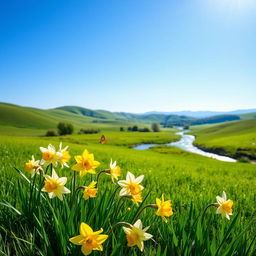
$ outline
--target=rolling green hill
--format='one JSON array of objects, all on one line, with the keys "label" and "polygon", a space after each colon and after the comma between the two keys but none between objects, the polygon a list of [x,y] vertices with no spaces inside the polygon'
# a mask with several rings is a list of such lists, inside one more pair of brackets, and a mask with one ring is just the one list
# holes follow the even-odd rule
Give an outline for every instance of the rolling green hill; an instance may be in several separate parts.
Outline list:
[{"label": "rolling green hill", "polygon": [[104,120],[101,118],[86,116],[76,113],[69,112],[61,109],[57,109],[43,110],[34,108],[24,107],[12,104],[4,103],[0,103],[0,134],[17,135],[41,135],[45,134],[46,130],[51,129],[55,129],[59,122],[68,122],[73,124],[76,130],[78,130],[81,128],[94,128],[96,127],[100,129],[113,129],[113,127],[126,126],[133,125],[133,123],[126,122],[125,120],[118,120],[110,119]]},{"label": "rolling green hill", "polygon": [[247,119],[249,120],[244,120],[226,123],[216,125],[212,127],[192,132],[197,136],[196,141],[197,145],[202,148],[206,148],[210,151],[216,152],[227,155],[237,158],[242,157],[247,157],[251,159],[256,159],[256,119]]}]

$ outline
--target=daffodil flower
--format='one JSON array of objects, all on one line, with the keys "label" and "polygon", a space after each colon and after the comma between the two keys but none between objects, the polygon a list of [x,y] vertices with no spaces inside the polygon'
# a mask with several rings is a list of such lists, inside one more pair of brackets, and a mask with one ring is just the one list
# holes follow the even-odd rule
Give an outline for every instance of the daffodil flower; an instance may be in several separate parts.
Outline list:
[{"label": "daffodil flower", "polygon": [[121,168],[117,165],[116,161],[114,162],[112,162],[112,158],[110,162],[110,167],[109,172],[106,173],[111,176],[113,183],[115,178],[115,180],[118,180],[118,178],[121,174]]},{"label": "daffodil flower", "polygon": [[162,198],[161,199],[157,198],[156,199],[156,204],[158,209],[157,210],[156,215],[161,216],[164,222],[168,222],[167,221],[166,217],[168,217],[172,215],[173,215],[172,207],[171,202],[170,200],[164,201],[164,194],[162,194]]},{"label": "daffodil flower", "polygon": [[123,187],[122,188],[120,192],[120,196],[125,196],[129,195],[133,196],[139,194],[145,188],[139,183],[141,183],[144,177],[144,175],[140,175],[139,177],[135,178],[135,177],[132,173],[128,172],[126,176],[126,180],[122,180],[118,181],[119,186]]},{"label": "daffodil flower", "polygon": [[97,182],[94,182],[94,181],[90,183],[89,186],[85,187],[83,197],[86,200],[90,198],[88,197],[92,198],[96,197],[96,195],[98,191],[98,189],[96,187]]},{"label": "daffodil flower", "polygon": [[35,159],[33,155],[32,154],[32,159],[30,160],[26,163],[25,164],[25,170],[31,174],[31,177],[34,177],[35,174],[38,173],[39,170],[43,170],[42,169],[39,163],[40,163],[40,160],[35,161]]},{"label": "daffodil flower", "polygon": [[44,192],[48,192],[50,198],[53,198],[57,196],[60,200],[63,200],[63,195],[61,194],[65,194],[70,193],[70,192],[71,191],[64,186],[66,183],[68,178],[64,177],[59,178],[57,174],[53,168],[52,170],[52,176],[46,175],[44,175],[45,179],[45,184],[42,190]]},{"label": "daffodil flower", "polygon": [[52,165],[57,166],[59,159],[61,156],[62,155],[58,152],[56,152],[56,150],[54,146],[50,144],[49,143],[48,148],[40,147],[40,151],[42,152],[42,159],[40,163],[43,165],[47,165],[54,164]]},{"label": "daffodil flower", "polygon": [[59,148],[58,154],[59,158],[60,159],[58,159],[62,167],[65,166],[65,167],[69,167],[67,163],[70,159],[71,158],[69,152],[68,150],[67,152],[67,150],[69,146],[66,146],[66,147],[62,149],[62,143],[60,143]]},{"label": "daffodil flower", "polygon": [[80,177],[82,177],[86,175],[88,173],[94,174],[96,173],[95,170],[100,164],[99,162],[94,160],[94,156],[93,154],[89,154],[89,152],[85,149],[82,154],[83,155],[75,156],[76,163],[77,162],[72,168],[75,171],[79,171],[80,173]]},{"label": "daffodil flower", "polygon": [[223,191],[222,197],[218,196],[216,197],[217,201],[216,206],[217,204],[217,208],[218,207],[216,211],[217,214],[221,214],[223,218],[227,218],[229,221],[230,217],[228,216],[232,215],[232,211],[233,201],[231,200],[227,200],[227,197],[225,192]]},{"label": "daffodil flower", "polygon": [[126,234],[127,241],[128,243],[127,245],[130,247],[136,246],[137,245],[140,250],[143,251],[144,249],[144,241],[145,241],[152,238],[153,236],[150,234],[145,232],[150,228],[148,227],[147,227],[143,229],[142,227],[142,223],[140,219],[139,219],[134,223],[135,224],[130,226],[132,227],[123,227],[123,229]]},{"label": "daffodil flower", "polygon": [[90,226],[83,222],[82,222],[80,226],[80,235],[73,237],[69,239],[70,242],[76,245],[81,245],[82,247],[82,253],[85,255],[89,255],[94,250],[103,251],[103,247],[102,244],[108,237],[108,235],[99,235],[103,232],[103,228],[98,231],[94,232]]}]

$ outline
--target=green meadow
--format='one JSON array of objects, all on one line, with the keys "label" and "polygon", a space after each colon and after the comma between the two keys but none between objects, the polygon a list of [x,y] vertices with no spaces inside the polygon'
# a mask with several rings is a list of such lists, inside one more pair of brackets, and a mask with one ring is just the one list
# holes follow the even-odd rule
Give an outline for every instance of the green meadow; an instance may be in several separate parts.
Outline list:
[{"label": "green meadow", "polygon": [[[33,110],[34,116],[29,116],[31,123],[21,127],[22,119],[18,120],[19,113],[14,121],[6,114],[0,126],[0,212],[0,255],[82,255],[81,246],[72,244],[69,239],[79,234],[80,223],[85,222],[95,231],[102,229],[109,237],[103,244],[103,251],[93,251],[92,255],[120,256],[125,255],[151,255],[161,256],[192,255],[219,256],[248,255],[252,256],[256,254],[256,224],[255,208],[256,168],[254,164],[237,162],[233,163],[219,161],[183,151],[179,149],[163,145],[155,146],[145,151],[132,149],[133,145],[148,143],[161,144],[178,140],[176,128],[166,128],[159,132],[119,132],[120,120],[113,120],[107,124],[85,121],[74,122],[76,129],[73,135],[49,137],[43,136],[48,128],[54,128],[55,122],[51,123],[48,117],[46,122],[43,116],[38,117]],[[72,191],[64,196],[63,202],[57,198],[50,199],[47,193],[41,191],[45,179],[39,175],[32,177],[25,169],[25,163],[34,155],[39,160],[43,157],[38,147],[46,147],[51,143],[58,149],[60,142],[69,147],[71,158],[68,163],[70,167],[76,163],[74,156],[81,155],[85,148],[101,163],[94,174],[88,174],[81,178],[70,168],[58,166],[55,170],[60,177],[67,177],[66,187]],[[253,153],[255,149],[253,143],[255,136],[255,118],[241,121],[191,127],[191,133],[197,136],[196,143],[209,147],[222,147],[231,155],[241,147],[251,149],[246,152]],[[88,186],[91,181],[96,180],[99,172],[108,169],[111,158],[122,168],[120,180],[124,180],[128,171],[137,176],[144,174],[142,195],[143,201],[137,205],[129,198],[119,196],[120,187],[104,172],[99,176],[97,197],[84,200],[82,190],[75,190],[80,186]],[[134,224],[137,219],[141,219],[144,227],[150,226],[147,232],[153,235],[152,239],[144,241],[144,249],[142,253],[137,246],[128,247],[125,234],[119,222]],[[234,201],[233,214],[229,220],[216,213],[216,207],[210,207],[203,213],[208,204],[216,203],[216,196],[221,196],[224,190],[228,198]],[[160,198],[163,193],[166,200],[171,200],[174,215],[167,217],[168,223],[163,222],[160,216],[156,216],[156,208],[143,207],[156,202],[156,198]],[[76,134],[80,127],[102,128],[99,134]],[[102,134],[106,136],[106,143],[100,145],[99,141]],[[46,174],[51,174],[51,167],[45,168]],[[71,114],[75,121],[78,114]],[[149,124],[135,123],[142,127]],[[127,127],[135,124],[127,121]],[[48,123],[42,129],[43,122]],[[69,113],[67,119],[71,121]]]},{"label": "green meadow", "polygon": [[244,120],[232,122],[224,123],[212,126],[204,129],[195,130],[191,132],[197,136],[196,140],[196,144],[201,147],[209,149],[212,151],[220,152],[226,155],[236,157],[234,158],[246,157],[250,159],[256,159],[256,119],[247,119],[249,120]]}]

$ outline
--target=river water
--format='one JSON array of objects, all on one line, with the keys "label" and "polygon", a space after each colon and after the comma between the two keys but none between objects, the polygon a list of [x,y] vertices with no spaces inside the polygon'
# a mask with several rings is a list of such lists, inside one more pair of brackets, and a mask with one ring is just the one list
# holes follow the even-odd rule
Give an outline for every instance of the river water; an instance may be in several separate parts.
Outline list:
[{"label": "river water", "polygon": [[185,151],[186,151],[204,156],[222,161],[229,162],[236,162],[236,160],[232,158],[224,156],[219,155],[214,153],[210,153],[202,150],[193,145],[193,143],[195,140],[195,136],[186,134],[184,133],[188,132],[186,129],[185,131],[177,132],[176,134],[181,136],[181,138],[179,141],[163,144],[142,144],[134,147],[134,149],[139,150],[146,150],[156,145],[164,145],[177,147]]}]

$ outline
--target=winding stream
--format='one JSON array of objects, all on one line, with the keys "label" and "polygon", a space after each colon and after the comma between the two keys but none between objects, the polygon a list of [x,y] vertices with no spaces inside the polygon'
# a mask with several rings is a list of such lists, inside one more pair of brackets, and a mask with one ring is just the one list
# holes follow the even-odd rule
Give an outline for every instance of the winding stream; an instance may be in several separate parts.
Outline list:
[{"label": "winding stream", "polygon": [[156,145],[164,145],[177,147],[185,151],[186,151],[197,154],[215,159],[222,161],[229,162],[236,162],[236,160],[232,158],[224,156],[219,155],[214,153],[210,153],[202,150],[193,145],[194,140],[195,142],[195,137],[196,136],[184,134],[189,131],[187,130],[179,132],[177,132],[176,135],[180,135],[181,137],[182,138],[178,141],[164,144],[143,144],[133,147],[133,149],[140,150],[146,150]]}]

